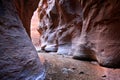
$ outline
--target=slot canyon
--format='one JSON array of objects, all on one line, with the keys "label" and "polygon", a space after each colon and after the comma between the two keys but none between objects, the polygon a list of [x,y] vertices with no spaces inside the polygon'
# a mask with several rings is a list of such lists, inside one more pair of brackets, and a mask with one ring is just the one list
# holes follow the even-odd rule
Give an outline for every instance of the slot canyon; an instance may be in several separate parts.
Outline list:
[{"label": "slot canyon", "polygon": [[119,29],[120,23],[120,0],[0,0],[0,80],[119,80],[120,78],[120,40],[120,27]]}]

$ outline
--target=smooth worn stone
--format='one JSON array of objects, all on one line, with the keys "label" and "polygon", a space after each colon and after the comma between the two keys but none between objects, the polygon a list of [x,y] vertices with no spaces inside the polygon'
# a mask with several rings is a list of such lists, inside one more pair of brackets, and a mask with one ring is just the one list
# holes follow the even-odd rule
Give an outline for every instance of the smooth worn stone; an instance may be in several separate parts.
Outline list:
[{"label": "smooth worn stone", "polygon": [[[80,35],[82,22],[81,13],[81,9],[79,3],[79,1],[75,0],[77,1],[69,0],[41,0],[39,4],[38,12],[39,18],[39,30],[38,30],[41,36],[40,39],[41,46],[43,50],[52,51],[50,52],[56,51],[58,54],[62,54],[65,55],[69,53],[70,49],[72,46],[72,40],[76,37]],[[56,49],[54,50],[53,47],[54,46],[49,46],[49,44],[57,45],[54,48]],[[53,50],[48,50],[48,45],[49,47],[49,49],[53,49]]]},{"label": "smooth worn stone", "polygon": [[[96,60],[102,66],[112,68],[120,68],[120,51],[120,24],[120,1],[118,0],[48,0],[41,0],[39,6],[39,12],[38,10],[39,18],[39,31],[41,34],[41,41],[45,43],[45,47],[46,46],[49,44],[56,44],[57,50],[58,48],[57,53],[64,54],[73,55],[73,58],[81,60],[91,61],[92,60]],[[68,47],[66,47],[68,42],[71,45]],[[54,32],[54,37],[53,35]]]},{"label": "smooth worn stone", "polygon": [[[24,16],[26,17],[28,16],[23,15],[23,14],[16,10],[16,6],[14,4],[13,0],[0,0],[0,80],[44,80],[45,76],[45,71],[44,67],[41,63],[36,51],[28,35],[27,34],[25,29],[22,23],[26,23],[22,21],[21,22],[19,14],[20,15],[21,14],[23,18]],[[27,2],[32,4],[31,0],[20,0],[16,0],[16,5],[21,3],[17,3],[17,1],[19,2],[20,1],[23,3],[27,3]],[[30,10],[32,14],[33,12],[27,4],[26,7]],[[22,4],[21,7],[23,7],[23,11],[24,11],[24,7]],[[30,21],[30,16],[29,19]],[[33,5],[32,7],[34,7]],[[28,12],[27,14],[29,14]],[[28,27],[30,27],[29,25]]]}]

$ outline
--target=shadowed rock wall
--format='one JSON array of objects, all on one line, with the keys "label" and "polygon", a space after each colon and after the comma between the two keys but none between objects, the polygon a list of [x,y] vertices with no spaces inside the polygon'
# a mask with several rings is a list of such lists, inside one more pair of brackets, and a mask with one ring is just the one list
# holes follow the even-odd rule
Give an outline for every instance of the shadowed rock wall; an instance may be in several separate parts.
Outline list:
[{"label": "shadowed rock wall", "polygon": [[39,6],[39,12],[38,10],[40,21],[40,27],[39,31],[41,34],[41,43],[42,48],[46,51],[56,51],[59,53],[65,54],[69,53],[74,55],[74,57],[72,58],[83,60],[94,60],[98,61],[100,65],[108,67],[120,67],[120,51],[120,24],[120,1],[118,0],[41,0],[41,2]]},{"label": "shadowed rock wall", "polygon": [[[79,52],[79,59],[85,59],[85,58],[89,59],[93,59],[98,61],[100,65],[108,67],[119,67],[120,69],[120,51],[120,26],[120,1],[118,0],[85,0],[87,1],[81,0],[82,11],[83,15],[83,21],[82,32],[80,37],[78,41],[78,46],[76,51],[74,52],[77,53],[77,57]],[[88,55],[85,57],[83,56]]]},{"label": "shadowed rock wall", "polygon": [[40,0],[27,0],[29,1],[23,0],[13,0],[17,10],[20,18],[22,21],[23,25],[27,32],[30,37],[30,25],[31,19],[33,15],[33,13],[36,9],[38,6],[38,4]]},{"label": "shadowed rock wall", "polygon": [[[23,17],[29,20],[32,17],[28,16],[28,17],[25,15],[21,15],[22,13],[17,12],[15,8],[15,6],[13,0],[0,0],[0,80],[43,80],[45,75],[44,74],[44,69],[41,63],[40,62],[39,58],[35,49],[32,44],[30,39],[27,34],[19,17],[18,14],[23,18]],[[34,0],[32,1],[33,0],[14,0],[16,1],[16,5],[17,3],[18,5],[17,1],[22,1],[18,4],[22,4],[22,3],[26,4],[28,3],[27,2],[32,4],[33,2],[34,1],[37,2]],[[28,9],[30,8],[27,4],[26,6],[25,9],[28,8]],[[23,11],[24,13],[24,6],[21,6]],[[31,16],[34,10],[33,11],[32,9],[30,14]],[[26,23],[23,21],[22,19],[23,23]],[[30,6],[33,7],[35,6]],[[30,23],[29,21],[28,23]],[[27,27],[29,27],[28,25]]]},{"label": "shadowed rock wall", "polygon": [[62,54],[68,54],[71,48],[73,39],[74,39],[78,36],[80,35],[82,23],[81,12],[81,8],[78,1],[68,0],[41,0],[39,5],[39,9],[38,11],[40,22],[39,27],[39,31],[42,36],[41,37],[41,48],[46,51],[57,51],[57,53]]}]

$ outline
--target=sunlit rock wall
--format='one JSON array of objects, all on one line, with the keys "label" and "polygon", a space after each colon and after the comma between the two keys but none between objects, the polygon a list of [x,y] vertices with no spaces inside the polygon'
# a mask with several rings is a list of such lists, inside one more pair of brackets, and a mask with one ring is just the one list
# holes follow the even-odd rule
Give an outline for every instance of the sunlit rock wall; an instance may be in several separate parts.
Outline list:
[{"label": "sunlit rock wall", "polygon": [[79,4],[79,1],[71,0],[41,0],[39,4],[39,8],[38,12],[39,16],[39,32],[41,35],[41,48],[44,50],[49,52],[50,51],[57,51],[58,54],[68,54],[70,52],[72,45],[73,39],[74,39],[78,36],[80,35],[82,23],[81,12],[81,8]]},{"label": "sunlit rock wall", "polygon": [[[20,11],[21,10],[24,12],[24,7],[28,9],[29,9],[35,6],[28,6],[27,3],[32,4],[33,4],[33,1],[37,2],[35,0],[31,1],[33,0],[15,0],[15,2],[12,1],[14,0],[0,0],[0,80],[44,80],[45,75],[43,66],[42,65],[40,61],[36,51],[32,44],[30,39],[27,34],[24,27],[23,26],[22,22],[25,23],[23,20],[21,21],[19,17],[19,15],[21,15],[20,17],[24,17],[26,19],[30,19],[30,17],[26,15],[22,15],[23,13],[18,13],[20,12],[16,10],[16,6],[13,4],[21,4],[23,3],[27,5],[21,5],[22,9],[20,7]],[[31,10],[31,12],[32,14],[34,10]],[[29,15],[29,11],[27,14]],[[29,21],[28,23],[30,23]],[[22,2],[19,2],[20,1]]]}]

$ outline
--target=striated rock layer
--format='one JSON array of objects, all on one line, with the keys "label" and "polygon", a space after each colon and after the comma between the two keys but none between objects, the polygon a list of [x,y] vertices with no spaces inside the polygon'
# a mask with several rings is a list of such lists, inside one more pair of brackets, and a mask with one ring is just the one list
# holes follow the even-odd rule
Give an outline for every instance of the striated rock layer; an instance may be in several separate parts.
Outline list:
[{"label": "striated rock layer", "polygon": [[[18,4],[18,1],[19,3],[20,4],[25,4],[20,6],[23,8],[19,10],[23,10],[23,12],[25,12],[24,9],[25,6],[25,9],[28,8],[30,12],[30,14],[31,16],[34,10],[29,9],[30,8],[27,4],[27,1],[29,5],[33,3],[34,2],[32,1],[37,2],[33,0],[26,0],[28,1],[23,0],[15,0],[15,2],[12,1],[14,0],[0,0],[0,80],[43,80],[45,75],[44,73],[44,69],[40,61],[36,51],[31,42],[31,41],[28,36],[23,26],[25,23],[23,20],[21,21],[18,15],[18,12],[20,16],[21,17],[30,20],[31,17],[26,15],[21,15],[24,13],[19,13],[19,11],[17,12],[14,4]],[[28,21],[26,24],[31,22]],[[24,25],[25,27],[29,27],[30,26],[26,26]],[[29,11],[27,14],[29,15]],[[33,7],[35,6],[30,6]],[[22,23],[23,22],[23,25]]]},{"label": "striated rock layer", "polygon": [[75,57],[72,58],[83,60],[94,60],[98,61],[99,64],[103,66],[108,67],[120,68],[120,51],[120,26],[120,1],[118,0],[70,0],[41,0],[41,2],[39,6],[39,12],[38,10],[40,21],[40,27],[39,31],[41,34],[41,43],[42,48],[46,51],[56,51],[61,54],[67,54],[69,53]]}]

